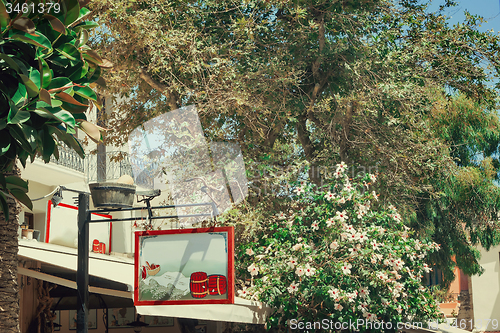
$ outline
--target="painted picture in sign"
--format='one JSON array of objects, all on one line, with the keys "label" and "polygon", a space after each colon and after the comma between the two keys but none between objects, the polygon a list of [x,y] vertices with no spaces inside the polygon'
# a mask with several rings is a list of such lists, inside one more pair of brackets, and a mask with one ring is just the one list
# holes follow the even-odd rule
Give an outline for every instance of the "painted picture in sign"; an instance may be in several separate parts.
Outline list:
[{"label": "painted picture in sign", "polygon": [[140,232],[136,233],[136,283],[134,296],[136,305],[167,304],[203,304],[212,303],[223,304],[234,303],[234,269],[233,265],[234,251],[234,232],[232,228],[200,228],[198,229],[189,229]]}]

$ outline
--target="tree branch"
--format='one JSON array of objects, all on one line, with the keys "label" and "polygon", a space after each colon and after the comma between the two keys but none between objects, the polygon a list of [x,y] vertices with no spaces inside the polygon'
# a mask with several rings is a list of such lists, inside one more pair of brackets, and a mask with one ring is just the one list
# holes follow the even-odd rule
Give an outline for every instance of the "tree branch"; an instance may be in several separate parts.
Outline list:
[{"label": "tree branch", "polygon": [[149,85],[154,89],[158,91],[166,97],[167,97],[167,102],[172,111],[178,108],[178,104],[177,102],[178,98],[177,93],[171,90],[168,86],[161,83],[155,80],[142,68],[140,68],[140,72],[139,76]]},{"label": "tree branch", "polygon": [[354,110],[354,103],[350,102],[347,107],[346,113],[344,119],[342,129],[342,133],[340,143],[340,156],[342,161],[347,162],[348,141],[350,129],[352,121],[352,117],[355,111]]}]

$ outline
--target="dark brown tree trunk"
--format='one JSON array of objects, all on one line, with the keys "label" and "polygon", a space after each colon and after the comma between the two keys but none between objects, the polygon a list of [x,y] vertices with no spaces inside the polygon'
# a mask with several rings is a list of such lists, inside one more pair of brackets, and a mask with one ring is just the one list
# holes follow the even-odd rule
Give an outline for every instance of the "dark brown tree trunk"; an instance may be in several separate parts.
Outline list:
[{"label": "dark brown tree trunk", "polygon": [[[5,333],[19,333],[19,301],[17,277],[18,268],[18,261],[17,257],[18,251],[18,243],[19,213],[21,209],[19,204],[14,199],[6,198],[9,205],[9,218],[7,222],[4,215],[0,210],[0,332]],[[15,167],[13,172],[9,174],[20,175],[20,169]]]}]

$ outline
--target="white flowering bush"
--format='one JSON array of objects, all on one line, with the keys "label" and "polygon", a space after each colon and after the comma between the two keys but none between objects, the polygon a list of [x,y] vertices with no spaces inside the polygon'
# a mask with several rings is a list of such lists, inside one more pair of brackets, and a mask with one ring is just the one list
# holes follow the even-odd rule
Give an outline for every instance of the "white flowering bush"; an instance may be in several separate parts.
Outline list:
[{"label": "white flowering bush", "polygon": [[376,175],[369,174],[350,180],[345,173],[347,166],[341,162],[332,176],[332,183],[322,191],[314,190],[313,185],[302,183],[296,186],[293,200],[288,204],[294,209],[279,213],[263,228],[259,229],[252,242],[241,244],[237,249],[236,260],[239,277],[246,279],[247,285],[237,288],[238,296],[263,302],[274,309],[268,321],[268,328],[285,329],[288,320],[317,321],[324,319],[341,322],[355,321],[359,319],[375,322],[422,321],[438,317],[437,306],[429,291],[422,286],[423,274],[431,270],[425,260],[428,253],[438,250],[440,245],[414,238],[411,230],[405,226],[395,207],[377,207],[377,193],[370,188],[376,181]]}]

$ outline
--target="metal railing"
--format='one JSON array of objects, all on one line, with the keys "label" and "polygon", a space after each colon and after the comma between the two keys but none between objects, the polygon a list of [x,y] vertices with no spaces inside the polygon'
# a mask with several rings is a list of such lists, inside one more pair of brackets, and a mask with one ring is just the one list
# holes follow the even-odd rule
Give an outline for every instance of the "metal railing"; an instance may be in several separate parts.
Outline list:
[{"label": "metal railing", "polygon": [[121,151],[108,151],[106,152],[99,152],[95,154],[88,154],[85,159],[85,178],[88,183],[95,182],[112,181],[117,179],[124,175],[128,175],[132,176],[132,168],[129,159],[128,153]]},{"label": "metal railing", "polygon": [[66,167],[74,170],[80,172],[84,173],[85,167],[84,160],[72,149],[68,147],[64,144],[58,145],[59,159],[57,159],[52,155],[50,159],[50,163]]}]

